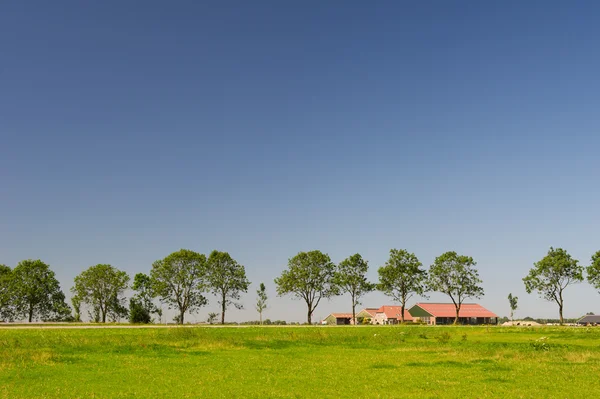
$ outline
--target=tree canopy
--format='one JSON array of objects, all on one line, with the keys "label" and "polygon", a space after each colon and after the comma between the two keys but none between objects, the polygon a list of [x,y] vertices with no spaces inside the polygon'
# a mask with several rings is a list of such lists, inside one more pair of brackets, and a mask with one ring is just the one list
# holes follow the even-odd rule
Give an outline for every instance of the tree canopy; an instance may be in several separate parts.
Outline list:
[{"label": "tree canopy", "polygon": [[578,264],[578,260],[574,259],[564,249],[551,247],[546,256],[536,263],[534,263],[534,267],[530,270],[528,275],[523,279],[527,293],[531,293],[536,290],[540,296],[546,300],[556,302],[559,308],[559,313],[560,323],[563,324],[564,292],[567,286],[583,281],[583,267]]},{"label": "tree canopy", "polygon": [[307,322],[312,325],[312,315],[322,298],[330,298],[338,294],[338,290],[334,282],[334,274],[336,270],[336,266],[331,261],[330,257],[318,250],[299,253],[288,261],[288,269],[283,271],[280,277],[274,280],[277,287],[277,292],[279,296],[290,294],[296,297],[304,300],[307,306]]},{"label": "tree canopy", "polygon": [[213,294],[218,297],[218,302],[221,306],[221,324],[225,324],[225,313],[229,305],[233,305],[238,309],[242,309],[242,305],[234,301],[239,301],[242,292],[247,292],[250,283],[246,277],[245,268],[236,261],[226,252],[213,250],[208,258],[208,283]]},{"label": "tree canopy", "polygon": [[513,320],[513,316],[515,311],[517,310],[518,302],[518,297],[512,295],[512,293],[509,293],[508,297],[509,305],[511,311],[510,313],[510,317],[511,321]]},{"label": "tree canopy", "polygon": [[592,255],[591,262],[590,266],[587,267],[587,280],[596,290],[600,291],[600,251],[599,251]]},{"label": "tree canopy", "polygon": [[107,315],[114,319],[124,315],[123,306],[122,304],[124,291],[128,288],[128,284],[130,279],[126,272],[121,271],[110,265],[106,264],[100,264],[90,267],[75,277],[75,284],[71,292],[77,297],[80,303],[84,303],[91,307],[92,318],[96,321],[106,322]]},{"label": "tree canopy", "polygon": [[8,266],[0,264],[0,321],[4,320],[11,321],[14,315],[12,303],[13,303],[12,292],[12,269]]},{"label": "tree canopy", "polygon": [[340,290],[349,294],[351,298],[352,318],[353,323],[356,324],[356,306],[360,304],[360,298],[365,294],[374,290],[375,286],[367,280],[366,275],[368,268],[368,262],[363,259],[361,255],[357,253],[347,258],[340,262],[334,274],[333,282]]},{"label": "tree canopy", "polygon": [[62,320],[70,315],[70,308],[65,302],[65,297],[56,278],[54,273],[49,266],[40,260],[23,260],[17,265],[12,272],[11,285],[13,306],[16,318],[25,318],[30,322],[37,319],[42,320]]},{"label": "tree canopy", "polygon": [[267,308],[267,302],[268,298],[267,296],[265,284],[261,282],[258,290],[257,291],[257,299],[256,306],[255,304],[256,309],[259,313],[260,324],[263,325],[262,316],[263,311]]},{"label": "tree canopy", "polygon": [[157,261],[153,263],[150,277],[151,277],[153,290],[170,309],[176,308],[179,312],[177,320],[180,324],[184,324],[184,317],[186,312],[192,313],[208,303],[207,299],[202,295],[205,291],[207,287],[207,263],[205,255],[186,249],[182,249],[169,255],[165,258]]},{"label": "tree canopy", "polygon": [[465,299],[470,298],[481,298],[484,294],[484,289],[479,285],[483,282],[479,277],[479,272],[475,269],[476,263],[471,256],[459,255],[455,251],[451,251],[438,256],[430,267],[429,274],[428,285],[431,290],[443,293],[449,296],[455,307],[456,313],[454,324],[458,324],[460,309]]},{"label": "tree canopy", "polygon": [[395,301],[401,303],[401,321],[404,322],[404,314],[407,301],[414,295],[423,295],[426,291],[427,274],[426,270],[422,269],[422,264],[414,254],[402,249],[400,250],[392,249],[388,260],[385,265],[378,270],[379,278],[378,289]]}]

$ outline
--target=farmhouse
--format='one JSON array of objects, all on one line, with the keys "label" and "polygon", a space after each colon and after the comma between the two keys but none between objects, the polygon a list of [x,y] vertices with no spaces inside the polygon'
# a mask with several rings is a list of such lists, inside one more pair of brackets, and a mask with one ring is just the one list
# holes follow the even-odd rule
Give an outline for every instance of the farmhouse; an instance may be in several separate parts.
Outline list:
[{"label": "farmhouse", "polygon": [[[432,325],[453,324],[456,317],[456,310],[454,304],[450,303],[418,303],[411,307],[408,311],[415,321],[420,321]],[[459,314],[458,324],[497,324],[497,315],[478,304],[470,303],[469,304],[463,303],[461,307]]]},{"label": "farmhouse", "polygon": [[371,324],[377,312],[378,308],[365,308],[356,314],[357,324],[361,324],[365,323],[365,319],[367,323]]},{"label": "farmhouse", "polygon": [[347,325],[354,324],[351,322],[352,318],[352,314],[350,313],[331,313],[331,314],[324,319],[323,318],[322,324],[333,325]]},{"label": "farmhouse", "polygon": [[[376,312],[374,317],[372,320],[372,324],[397,324],[401,322],[402,306],[391,306],[385,305],[378,308]],[[405,322],[412,322],[413,318],[406,308],[404,311],[404,318]]]},{"label": "farmhouse", "polygon": [[577,321],[578,326],[579,325],[590,325],[594,326],[596,325],[600,325],[600,315],[586,315]]}]

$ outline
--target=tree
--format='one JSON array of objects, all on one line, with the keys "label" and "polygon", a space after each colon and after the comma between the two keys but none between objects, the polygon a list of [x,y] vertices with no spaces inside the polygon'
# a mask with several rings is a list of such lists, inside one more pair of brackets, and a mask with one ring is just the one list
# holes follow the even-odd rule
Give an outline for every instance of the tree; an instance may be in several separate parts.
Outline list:
[{"label": "tree", "polygon": [[61,319],[71,311],[68,306],[64,301],[65,297],[60,288],[60,284],[56,278],[54,273],[49,266],[40,260],[23,260],[13,269],[11,283],[15,316],[18,318],[27,318],[30,323],[35,319],[45,320],[54,319]]},{"label": "tree", "polygon": [[428,284],[431,290],[443,293],[449,296],[455,306],[456,314],[454,324],[458,324],[460,309],[465,299],[470,298],[481,298],[484,294],[484,290],[480,285],[482,282],[479,276],[478,272],[475,268],[476,264],[472,257],[457,254],[456,252],[451,251],[443,254],[436,258],[433,265],[429,268],[429,275]]},{"label": "tree", "polygon": [[125,305],[125,298],[119,296],[115,294],[110,298],[108,305],[108,313],[107,315],[110,321],[114,323],[119,322],[122,318],[126,318],[129,314],[129,310]]},{"label": "tree", "polygon": [[71,303],[73,308],[74,314],[74,321],[77,322],[81,322],[81,300],[78,296],[74,295],[71,299]]},{"label": "tree", "polygon": [[513,315],[517,308],[518,297],[514,296],[513,298],[512,293],[509,293],[508,298],[509,304],[511,311],[510,315],[511,323],[513,320]]},{"label": "tree", "polygon": [[208,303],[207,299],[202,295],[206,287],[206,277],[207,272],[205,255],[197,253],[190,250],[182,249],[171,254],[164,259],[153,262],[151,273],[151,279],[153,290],[170,309],[175,308],[180,312],[176,319],[179,324],[183,324],[184,320],[184,316],[186,312],[194,312]]},{"label": "tree", "polygon": [[339,290],[350,294],[351,298],[352,316],[352,322],[356,326],[356,306],[360,304],[360,298],[365,294],[374,290],[375,285],[367,281],[366,274],[368,270],[368,262],[362,258],[361,254],[355,254],[341,261],[334,273],[333,283]]},{"label": "tree", "polygon": [[106,264],[100,264],[90,267],[75,278],[75,284],[71,292],[83,303],[87,304],[93,312],[91,317],[96,321],[100,321],[105,324],[107,315],[109,315],[114,318],[123,313],[122,308],[122,304],[124,291],[128,288],[129,278],[126,272],[121,271],[110,265]]},{"label": "tree", "polygon": [[290,294],[296,297],[304,300],[307,306],[307,320],[308,324],[312,324],[312,315],[322,298],[330,298],[338,294],[338,290],[333,280],[336,267],[331,261],[329,256],[317,250],[307,252],[300,252],[288,261],[288,269],[283,271],[280,277],[274,280],[277,287],[277,292],[279,296]]},{"label": "tree", "polygon": [[212,325],[213,324],[217,321],[219,314],[214,312],[212,312],[208,314],[207,322]]},{"label": "tree", "polygon": [[14,315],[13,309],[12,280],[13,275],[11,268],[5,265],[0,265],[0,320],[12,320]]},{"label": "tree", "polygon": [[259,289],[255,292],[257,292],[257,301],[256,306],[255,304],[256,309],[259,313],[260,324],[263,325],[262,316],[263,311],[267,308],[267,300],[268,298],[266,293],[266,289],[265,285],[261,281]]},{"label": "tree", "polygon": [[391,249],[389,259],[385,265],[378,270],[379,278],[378,289],[388,296],[392,297],[394,301],[401,303],[401,320],[404,324],[404,315],[407,301],[415,294],[423,296],[426,290],[427,274],[426,270],[422,269],[422,264],[414,254],[404,250]]},{"label": "tree", "polygon": [[129,317],[131,323],[142,323],[147,324],[152,322],[152,313],[158,313],[158,309],[153,301],[154,295],[152,288],[152,282],[150,277],[143,273],[139,273],[134,276],[134,281],[132,287],[136,294],[130,300],[130,313]]},{"label": "tree", "polygon": [[559,313],[560,323],[563,324],[563,310],[564,302],[563,293],[566,287],[572,284],[582,282],[584,278],[583,275],[583,267],[578,264],[578,260],[572,258],[564,249],[551,247],[547,254],[543,259],[536,263],[527,276],[523,279],[527,293],[531,293],[536,290],[540,296],[548,301],[552,301],[556,302],[559,308]]},{"label": "tree", "polygon": [[241,292],[247,292],[250,283],[246,277],[245,269],[243,265],[238,264],[227,252],[222,252],[214,250],[209,256],[208,261],[208,282],[212,292],[218,298],[218,302],[221,306],[221,324],[225,324],[225,313],[228,306],[233,305],[238,309],[243,309],[242,305],[234,301],[239,300]]},{"label": "tree", "polygon": [[592,255],[591,262],[590,266],[587,267],[587,280],[596,290],[600,291],[600,251],[599,251]]}]

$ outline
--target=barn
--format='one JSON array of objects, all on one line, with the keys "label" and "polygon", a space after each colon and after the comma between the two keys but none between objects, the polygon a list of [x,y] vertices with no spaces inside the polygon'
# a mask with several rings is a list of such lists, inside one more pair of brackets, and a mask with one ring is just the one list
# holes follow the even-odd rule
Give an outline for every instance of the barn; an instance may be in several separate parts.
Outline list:
[{"label": "barn", "polygon": [[[419,321],[431,325],[442,325],[453,324],[456,317],[456,311],[454,303],[418,303],[411,307],[408,311],[415,321]],[[497,324],[498,316],[480,305],[473,303],[463,303],[459,313],[458,324],[468,325],[489,324]]]}]

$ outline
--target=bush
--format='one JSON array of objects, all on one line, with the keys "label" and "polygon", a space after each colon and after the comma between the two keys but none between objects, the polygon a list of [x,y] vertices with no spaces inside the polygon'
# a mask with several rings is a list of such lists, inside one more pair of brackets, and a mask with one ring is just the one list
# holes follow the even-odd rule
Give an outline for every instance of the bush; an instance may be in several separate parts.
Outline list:
[{"label": "bush", "polygon": [[444,332],[443,332],[438,336],[435,338],[441,343],[447,343],[452,339],[451,334],[446,331]]},{"label": "bush", "polygon": [[129,308],[129,319],[130,323],[143,324],[148,324],[152,322],[152,318],[148,311],[144,308],[140,302],[132,298],[131,297]]}]

